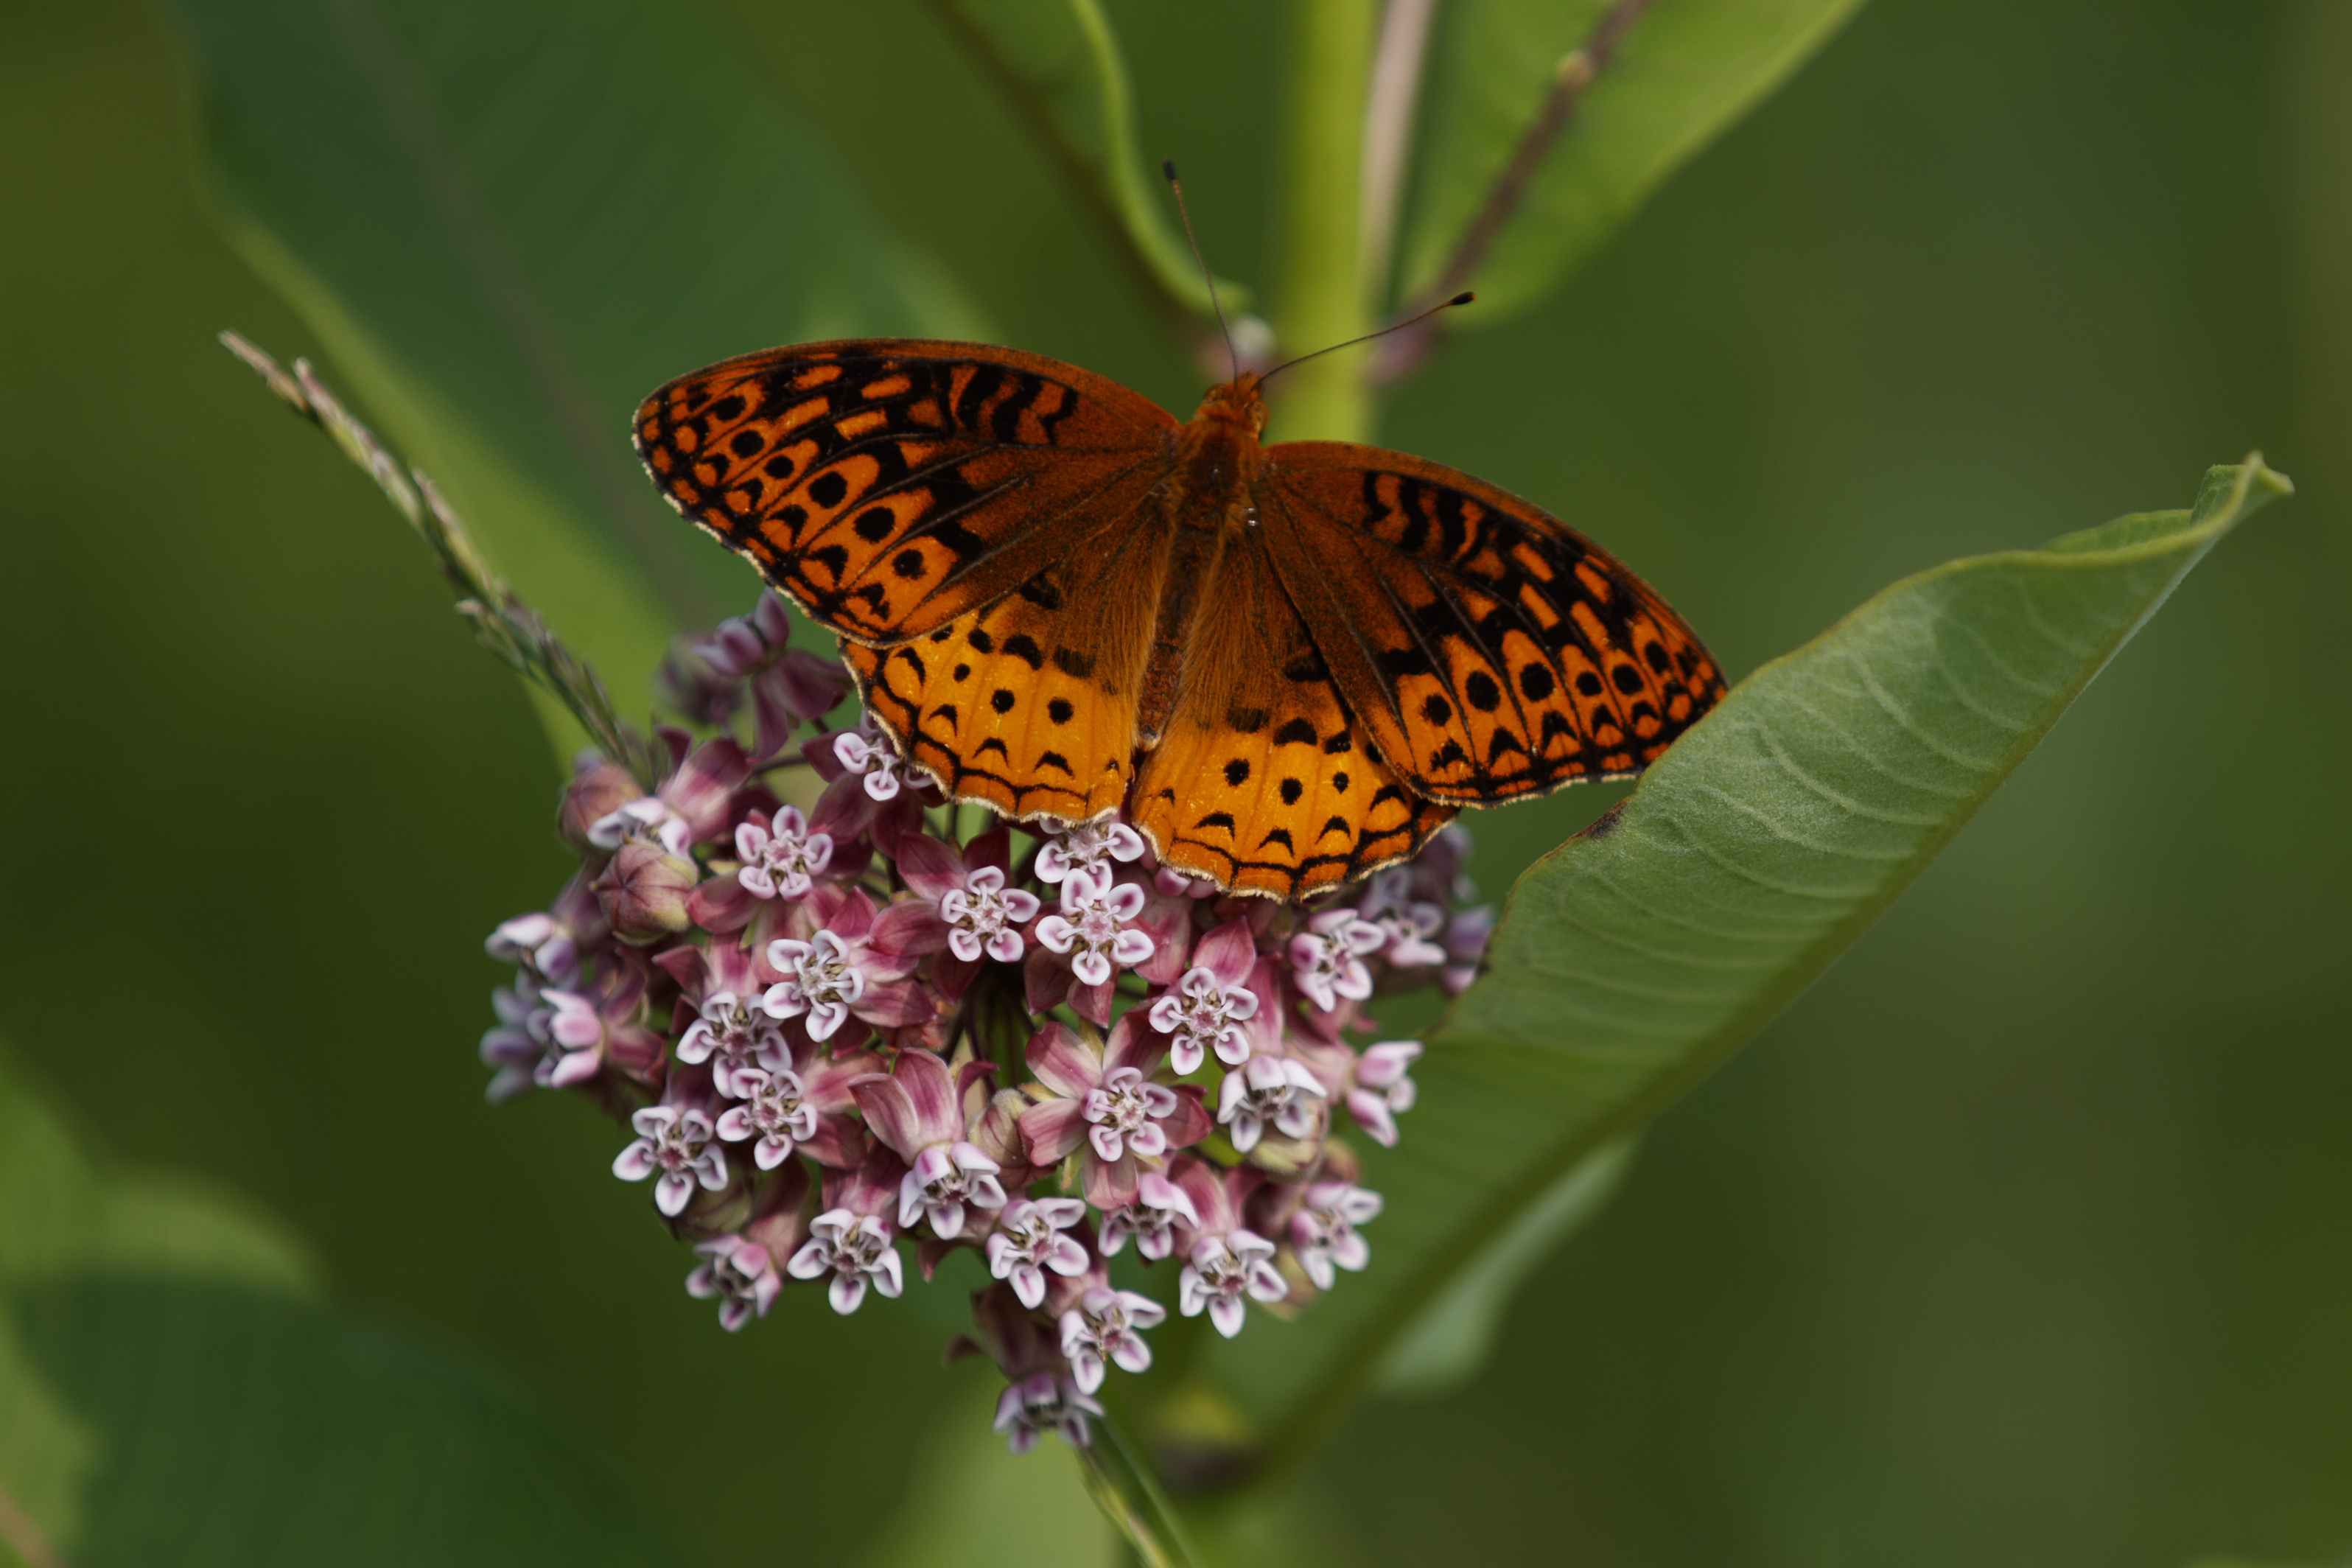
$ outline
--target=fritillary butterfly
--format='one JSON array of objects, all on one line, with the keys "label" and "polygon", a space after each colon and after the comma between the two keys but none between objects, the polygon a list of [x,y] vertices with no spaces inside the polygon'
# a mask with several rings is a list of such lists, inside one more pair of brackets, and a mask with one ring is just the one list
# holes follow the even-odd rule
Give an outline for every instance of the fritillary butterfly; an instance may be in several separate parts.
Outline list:
[{"label": "fritillary butterfly", "polygon": [[1266,410],[1252,372],[1213,388],[1189,422],[1105,377],[1020,350],[933,341],[868,338],[788,347],[731,359],[669,383],[643,402],[635,425],[639,454],[664,496],[838,637],[869,712],[946,792],[1019,819],[1081,820],[1120,807],[1167,864],[1231,890],[1297,900],[1410,856],[1457,811],[1638,773],[1724,694],[1719,665],[1666,602],[1607,552],[1541,510],[1458,471],[1396,452],[1327,441],[1259,445]]}]

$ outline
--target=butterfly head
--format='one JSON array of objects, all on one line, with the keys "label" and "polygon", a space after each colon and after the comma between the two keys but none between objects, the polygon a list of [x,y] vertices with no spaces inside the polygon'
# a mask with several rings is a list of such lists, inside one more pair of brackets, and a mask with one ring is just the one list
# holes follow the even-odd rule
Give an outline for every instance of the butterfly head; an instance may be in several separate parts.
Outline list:
[{"label": "butterfly head", "polygon": [[1210,388],[1194,416],[1196,421],[1234,426],[1246,432],[1253,440],[1263,431],[1267,418],[1267,410],[1259,388],[1261,378],[1255,372],[1243,371],[1231,381]]}]

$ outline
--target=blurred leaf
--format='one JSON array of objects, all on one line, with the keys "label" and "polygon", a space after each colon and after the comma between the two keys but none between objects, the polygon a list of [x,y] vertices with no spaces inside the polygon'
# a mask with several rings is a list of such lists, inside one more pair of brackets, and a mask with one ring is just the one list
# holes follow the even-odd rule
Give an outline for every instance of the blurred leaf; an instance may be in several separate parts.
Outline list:
[{"label": "blurred leaf", "polygon": [[[1859,7],[1858,0],[1454,0],[1440,9],[1430,71],[1426,128],[1401,255],[1406,300],[1475,284],[1481,303],[1456,324],[1490,323],[1535,302],[1603,242],[1669,174],[1780,84]],[[1565,57],[1585,46],[1610,14],[1629,5],[1637,9],[1617,51],[1585,89],[1480,263],[1463,279],[1447,279],[1448,266],[1552,94]]]},{"label": "blurred leaf", "polygon": [[945,281],[885,236],[830,158],[699,8],[640,0],[527,0],[456,6],[411,0],[163,0],[194,67],[209,180],[232,240],[307,320],[392,445],[438,479],[486,542],[496,566],[604,677],[627,712],[643,713],[646,679],[673,628],[747,608],[752,594],[739,567],[663,506],[637,468],[628,440],[634,405],[663,380],[729,354],[787,342],[870,332],[986,335]]},{"label": "blurred leaf", "polygon": [[[1203,320],[1213,315],[1212,300],[1158,175],[1150,169],[1137,146],[1130,80],[1114,29],[1097,0],[931,0],[975,64],[997,83],[1147,289],[1172,309]],[[1250,290],[1234,280],[1218,279],[1226,307],[1237,312],[1250,304]]]},{"label": "blurred leaf", "polygon": [[1442,1291],[1401,1332],[1381,1370],[1380,1393],[1424,1397],[1447,1391],[1472,1378],[1489,1354],[1508,1305],[1527,1274],[1608,1205],[1629,1167],[1634,1143],[1628,1138],[1601,1147],[1557,1177],[1544,1193],[1528,1205],[1473,1258],[1462,1265]]},{"label": "blurred leaf", "polygon": [[113,1172],[89,1158],[62,1122],[0,1064],[0,1488],[54,1549],[78,1564],[383,1564],[677,1563],[589,1457],[493,1382],[391,1335],[335,1319],[307,1300],[312,1270],[299,1247],[235,1201],[167,1179]]},{"label": "blurred leaf", "polygon": [[2048,546],[1958,561],[1892,585],[1806,647],[1758,670],[1651,769],[1620,808],[1540,860],[1516,884],[1490,950],[1490,973],[1450,1008],[1416,1073],[1421,1095],[1398,1150],[1366,1152],[1364,1179],[1388,1200],[1370,1234],[1374,1262],[1294,1322],[1255,1321],[1236,1341],[1211,1342],[1202,1361],[1217,1384],[1257,1424],[1276,1463],[1294,1458],[1444,1304],[1465,1268],[1480,1267],[1580,1163],[1654,1116],[1744,1043],[1857,939],[2017,766],[2093,678],[2221,535],[2289,485],[2255,459],[2210,471],[2195,510],[2132,516]]},{"label": "blurred leaf", "polygon": [[861,1561],[868,1568],[1024,1568],[1031,1563],[1107,1568],[1125,1561],[1112,1528],[1087,1494],[1076,1457],[1058,1441],[1048,1439],[1029,1455],[1014,1457],[992,1427],[994,1405],[1004,1385],[993,1370],[972,1367],[969,1393],[947,1402],[913,1456],[909,1494]]}]

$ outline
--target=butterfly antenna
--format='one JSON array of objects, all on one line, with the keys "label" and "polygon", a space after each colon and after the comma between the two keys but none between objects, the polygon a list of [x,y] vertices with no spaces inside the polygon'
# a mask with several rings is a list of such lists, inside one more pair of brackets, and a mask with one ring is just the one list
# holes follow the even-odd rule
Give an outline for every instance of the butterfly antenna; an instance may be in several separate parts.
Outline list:
[{"label": "butterfly antenna", "polygon": [[1260,386],[1283,371],[1323,355],[1375,340],[1411,328],[1448,309],[1467,305],[1475,300],[1475,291],[1465,290],[1411,317],[1355,338],[1339,342],[1286,362],[1259,377]]},{"label": "butterfly antenna", "polygon": [[1189,217],[1176,166],[1171,160],[1163,160],[1163,174],[1173,193],[1184,231],[1205,284],[1227,348],[1234,376],[1237,379],[1240,373],[1238,358],[1229,325],[1218,297],[1214,277],[1207,267]]}]

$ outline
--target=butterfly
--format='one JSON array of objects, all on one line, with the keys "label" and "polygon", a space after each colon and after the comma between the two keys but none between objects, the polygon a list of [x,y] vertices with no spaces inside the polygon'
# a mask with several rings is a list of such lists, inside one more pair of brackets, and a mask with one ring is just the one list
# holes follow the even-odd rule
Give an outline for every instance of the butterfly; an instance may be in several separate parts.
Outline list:
[{"label": "butterfly", "polygon": [[731,359],[667,383],[642,403],[634,428],[639,456],[663,496],[837,637],[869,714],[951,798],[982,802],[1013,820],[1078,822],[1120,808],[1165,864],[1228,890],[1297,900],[1412,856],[1464,805],[1488,805],[1640,772],[1725,694],[1719,665],[1680,616],[1611,554],[1539,509],[1465,474],[1401,453],[1333,442],[1259,443],[1267,413],[1255,374],[1212,387],[1189,422],[1110,379],[1021,350],[928,340],[858,339],[786,347]]}]

